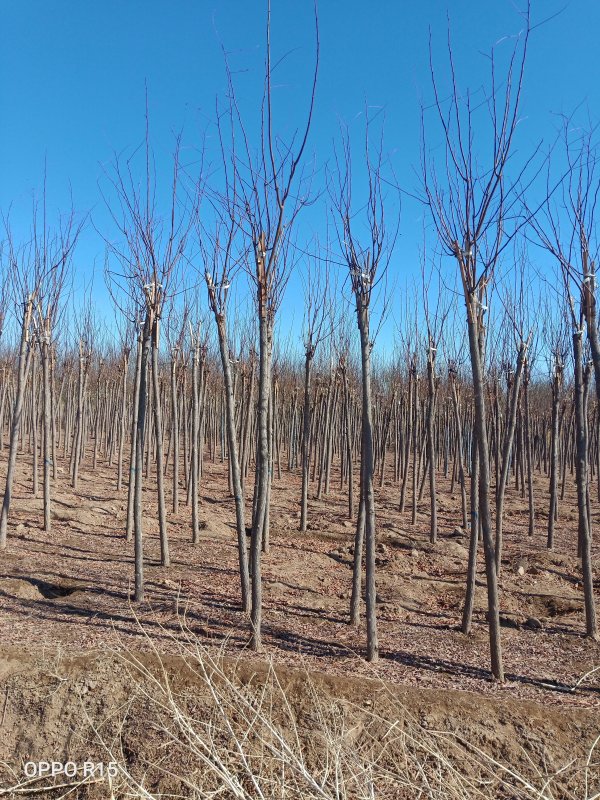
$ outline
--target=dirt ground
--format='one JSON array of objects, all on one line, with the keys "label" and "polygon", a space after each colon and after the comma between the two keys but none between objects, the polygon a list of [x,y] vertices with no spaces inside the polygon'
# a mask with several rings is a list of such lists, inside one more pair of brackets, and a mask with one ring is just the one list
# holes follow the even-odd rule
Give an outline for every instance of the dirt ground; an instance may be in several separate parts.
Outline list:
[{"label": "dirt ground", "polygon": [[[210,789],[212,776],[199,758],[190,757],[189,736],[182,737],[166,704],[172,697],[199,734],[212,727],[211,740],[218,740],[219,718],[212,693],[228,708],[231,720],[249,696],[252,706],[251,732],[258,737],[265,721],[257,697],[267,708],[268,724],[276,727],[292,749],[299,742],[304,762],[317,774],[334,751],[350,748],[352,767],[362,758],[381,767],[375,778],[376,796],[382,800],[411,800],[415,798],[573,798],[592,797],[600,785],[600,768],[594,757],[588,765],[588,755],[597,736],[598,718],[594,710],[548,707],[526,700],[500,699],[461,691],[429,689],[278,666],[274,671],[263,663],[223,658],[210,680],[211,692],[197,659],[185,654],[159,657],[155,653],[93,652],[71,656],[30,654],[9,650],[0,659],[0,685],[4,695],[0,744],[0,786],[9,787],[24,783],[22,764],[41,758],[72,763],[125,763],[130,774],[142,775],[152,797],[193,797],[190,784]],[[33,797],[148,798],[148,794],[128,791],[122,780],[89,782],[74,789],[62,776],[27,782]],[[264,797],[371,797],[348,786],[342,791],[329,794],[275,790]],[[265,755],[263,751],[253,767],[257,775],[264,771]],[[63,788],[40,793],[40,788],[54,784]],[[220,786],[217,796],[232,797]],[[22,788],[10,798],[30,794]],[[539,787],[541,793],[529,792],[527,787]],[[229,766],[239,775],[242,765]]]},{"label": "dirt ground", "polygon": [[[271,551],[263,556],[264,599],[263,636],[267,654],[279,668],[295,667],[339,681],[368,679],[387,682],[422,707],[425,689],[450,720],[464,707],[481,708],[480,722],[485,722],[487,703],[492,703],[494,719],[513,718],[517,707],[531,720],[539,713],[540,727],[553,713],[566,733],[560,743],[567,749],[583,730],[592,737],[595,718],[600,733],[600,645],[584,637],[583,598],[576,549],[576,516],[573,487],[560,504],[555,550],[545,550],[547,493],[546,478],[536,479],[537,523],[535,537],[527,536],[526,503],[511,486],[506,502],[505,549],[500,584],[506,684],[490,681],[483,556],[480,552],[473,633],[467,637],[460,632],[468,542],[455,528],[460,519],[458,490],[451,498],[446,480],[440,480],[438,544],[428,543],[428,500],[426,491],[416,527],[411,525],[410,508],[401,516],[397,510],[399,487],[390,480],[377,493],[379,662],[369,665],[363,658],[366,631],[348,626],[354,529],[347,517],[347,498],[334,474],[331,494],[318,501],[310,494],[308,534],[298,533],[299,476],[285,472],[272,485]],[[77,493],[69,487],[67,465],[61,463],[53,498],[53,531],[41,531],[41,498],[32,497],[29,459],[21,456],[8,540],[0,569],[0,619],[5,673],[13,675],[20,660],[68,658],[83,651],[148,650],[153,644],[163,653],[176,652],[183,626],[206,646],[243,657],[256,666],[263,659],[248,652],[249,624],[239,608],[234,506],[227,492],[225,464],[205,462],[201,486],[201,543],[191,544],[190,511],[183,500],[179,515],[168,514],[172,567],[159,566],[158,522],[152,481],[146,482],[145,549],[146,601],[137,608],[129,601],[133,582],[133,546],[124,537],[126,491],[117,494],[115,468],[83,466]]]}]

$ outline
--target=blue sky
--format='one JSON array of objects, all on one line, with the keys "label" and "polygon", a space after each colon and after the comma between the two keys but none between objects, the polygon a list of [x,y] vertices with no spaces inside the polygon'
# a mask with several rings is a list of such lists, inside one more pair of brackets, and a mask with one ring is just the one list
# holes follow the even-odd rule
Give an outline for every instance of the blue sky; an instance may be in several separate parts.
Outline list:
[{"label": "blue sky", "polygon": [[[193,164],[204,134],[214,145],[214,99],[226,89],[221,46],[228,52],[243,113],[252,119],[260,97],[264,51],[264,2],[207,1],[105,0],[99,2],[4,0],[0,5],[0,209],[10,208],[15,231],[25,232],[29,223],[32,194],[41,189],[45,158],[47,163],[48,203],[53,212],[68,209],[70,192],[78,213],[91,212],[95,226],[113,236],[97,185],[114,152],[131,151],[144,137],[144,85],[148,84],[152,143],[159,175],[168,169],[174,131],[183,130],[184,159]],[[522,29],[518,0],[423,0],[419,3],[383,1],[321,0],[319,11],[321,61],[315,117],[306,156],[314,155],[320,170],[329,158],[342,120],[360,153],[365,104],[385,115],[385,148],[401,186],[411,192],[418,186],[420,103],[432,100],[428,61],[428,37],[431,28],[436,64],[444,77],[447,18],[449,14],[460,85],[476,89],[487,79],[487,53],[495,42]],[[524,151],[541,138],[552,140],[559,113],[570,113],[577,107],[597,121],[600,93],[597,64],[597,34],[600,29],[600,3],[590,0],[533,0],[533,22],[561,12],[532,35],[522,107],[519,145]],[[314,24],[311,1],[273,0],[273,54],[290,53],[278,74],[274,94],[276,120],[284,130],[293,128],[305,107],[314,50]],[[423,208],[408,198],[403,202],[400,235],[392,270],[398,290],[419,279],[419,251],[423,227]],[[102,277],[104,242],[90,224],[82,235],[76,256],[76,297],[95,271],[94,295],[102,313],[110,314]],[[301,318],[301,281],[293,276],[281,315],[284,325]],[[322,230],[324,207],[320,203],[298,219],[298,239],[307,241],[314,230]],[[393,322],[386,327],[388,344],[393,332]]]}]

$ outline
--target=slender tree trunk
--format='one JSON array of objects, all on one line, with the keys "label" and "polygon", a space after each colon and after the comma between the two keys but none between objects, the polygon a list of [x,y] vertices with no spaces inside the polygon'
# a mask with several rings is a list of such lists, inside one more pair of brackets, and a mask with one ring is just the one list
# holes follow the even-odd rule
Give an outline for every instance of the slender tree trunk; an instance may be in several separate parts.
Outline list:
[{"label": "slender tree trunk", "polygon": [[547,538],[547,549],[553,549],[554,543],[554,530],[557,513],[558,495],[558,466],[559,412],[560,393],[562,378],[562,367],[555,363],[552,387],[551,443],[550,452],[550,482],[549,489],[550,497],[548,517]]},{"label": "slender tree trunk", "polygon": [[46,334],[42,340],[41,345],[42,376],[43,388],[43,495],[44,517],[44,531],[51,531],[51,485],[52,451],[52,433],[51,418],[52,414],[51,399],[50,366],[50,353],[49,332],[46,330]]},{"label": "slender tree trunk", "polygon": [[429,465],[430,500],[430,543],[435,543],[437,539],[437,500],[436,477],[436,454],[434,434],[435,393],[435,351],[432,343],[429,349],[427,363],[428,388],[427,433],[427,449]]},{"label": "slender tree trunk", "polygon": [[375,508],[373,478],[374,464],[371,381],[371,344],[369,336],[369,310],[357,296],[357,310],[360,334],[363,394],[362,423],[364,442],[363,460],[364,478],[363,490],[365,505],[365,535],[366,581],[365,596],[367,631],[367,660],[371,662],[378,660],[378,642],[376,612],[375,551],[376,543]]},{"label": "slender tree trunk", "polygon": [[479,515],[479,453],[477,439],[474,432],[471,444],[471,476],[470,507],[471,515],[469,548],[465,600],[463,610],[461,630],[465,634],[469,634],[471,630],[476,584],[477,562],[477,553],[481,527]]},{"label": "slender tree trunk", "polygon": [[39,469],[39,457],[38,414],[38,380],[37,361],[35,349],[32,349],[32,365],[31,372],[32,376],[31,385],[31,430],[33,442],[33,458],[32,481],[32,492],[34,497],[37,498],[39,493],[39,481],[38,477]]},{"label": "slender tree trunk", "polygon": [[[251,612],[252,632],[251,648],[258,652],[262,650],[262,589],[261,560],[262,540],[267,509],[269,470],[269,439],[268,418],[271,377],[271,343],[272,329],[266,305],[266,298],[262,297],[259,300],[259,378],[257,432],[258,437],[256,478],[257,486],[255,511],[253,517],[251,544],[252,608]],[[263,285],[258,290],[262,294]]]},{"label": "slender tree trunk", "polygon": [[355,627],[359,627],[360,617],[360,604],[362,593],[362,569],[364,542],[365,522],[364,463],[363,455],[364,449],[364,431],[361,431],[361,453],[359,485],[359,505],[358,514],[355,532],[352,587],[350,610],[350,623]]},{"label": "slender tree trunk", "polygon": [[575,331],[572,338],[575,369],[575,392],[574,396],[576,439],[575,467],[579,526],[579,543],[581,551],[585,608],[586,634],[594,639],[598,638],[595,604],[593,586],[593,579],[591,555],[591,534],[588,510],[588,448],[584,400],[583,354],[582,331]]},{"label": "slender tree trunk", "polygon": [[119,430],[118,457],[117,472],[117,490],[119,493],[122,489],[123,479],[123,458],[125,437],[127,408],[127,379],[129,360],[129,349],[126,350],[123,355],[122,395],[121,396],[121,408]]},{"label": "slender tree trunk", "polygon": [[25,387],[31,361],[32,350],[29,346],[29,329],[33,307],[33,299],[31,295],[25,302],[23,311],[17,373],[17,384],[11,424],[8,461],[4,495],[2,507],[0,514],[0,549],[5,549],[7,540],[7,528],[11,502],[17,454],[19,433],[21,422]]},{"label": "slender tree trunk", "polygon": [[490,496],[490,467],[485,408],[485,385],[483,371],[483,344],[476,320],[475,298],[470,294],[468,327],[473,383],[475,419],[475,428],[479,452],[479,514],[481,521],[487,583],[488,603],[488,617],[492,674],[500,681],[504,681],[504,673],[502,661],[498,590],[494,543],[492,535]]},{"label": "slender tree trunk", "polygon": [[172,414],[171,426],[172,430],[173,454],[172,504],[173,513],[177,514],[179,510],[179,480],[180,458],[179,427],[178,399],[177,384],[177,354],[174,354],[172,359],[171,368],[171,392]]},{"label": "slender tree trunk", "polygon": [[529,400],[529,387],[530,377],[528,364],[526,363],[524,369],[523,387],[524,407],[524,423],[525,453],[527,480],[528,503],[529,515],[528,535],[533,536],[535,532],[535,504],[533,484],[533,472],[532,455],[531,432],[530,407]]},{"label": "slender tree trunk", "polygon": [[138,425],[138,417],[140,402],[141,368],[142,362],[142,335],[137,336],[137,343],[136,364],[132,405],[132,418],[129,465],[128,497],[127,506],[126,539],[128,541],[132,540],[134,527],[134,501],[136,481],[137,459],[137,448],[136,444]]},{"label": "slender tree trunk", "polygon": [[199,439],[199,358],[200,344],[196,341],[192,358],[192,374],[191,378],[192,386],[192,414],[190,458],[190,479],[192,526],[192,543],[197,544],[199,540],[199,516],[198,501],[199,479],[199,460],[198,455]]},{"label": "slender tree trunk", "polygon": [[71,456],[72,472],[72,486],[75,491],[78,487],[78,481],[79,467],[83,443],[83,430],[84,396],[85,376],[87,372],[87,360],[88,356],[83,354],[83,342],[80,342],[79,371],[78,381],[77,408],[75,424],[75,430]]},{"label": "slender tree trunk", "polygon": [[170,566],[170,559],[168,539],[164,485],[163,425],[162,420],[162,409],[160,393],[158,356],[159,338],[159,321],[155,318],[152,340],[152,376],[153,398],[154,422],[156,442],[156,467],[159,525],[161,560],[161,565],[166,567]]},{"label": "slender tree trunk", "polygon": [[137,418],[136,423],[137,427],[135,441],[135,476],[133,506],[134,530],[135,586],[134,602],[141,602],[144,598],[143,556],[142,507],[142,488],[145,442],[146,418],[148,399],[148,389],[147,385],[149,353],[151,347],[152,327],[151,313],[148,309],[141,337],[139,384]]},{"label": "slender tree trunk", "polygon": [[409,368],[408,394],[406,408],[406,438],[404,464],[401,490],[400,501],[400,513],[404,513],[409,471],[413,428],[413,396],[416,368],[412,364]]},{"label": "slender tree trunk", "polygon": [[419,422],[419,395],[418,386],[419,376],[415,373],[413,392],[413,461],[412,484],[412,515],[411,520],[413,527],[417,523],[417,492],[419,469],[420,466],[418,456],[419,452],[418,444]]},{"label": "slender tree trunk", "polygon": [[227,338],[226,319],[224,313],[216,316],[217,326],[225,389],[227,433],[231,477],[235,504],[241,591],[242,608],[245,612],[249,612],[251,607],[250,582],[245,530],[244,501],[238,452],[235,419],[235,405],[229,348]]},{"label": "slender tree trunk", "polygon": [[313,355],[312,348],[307,348],[305,356],[304,383],[304,404],[302,438],[302,472],[301,505],[300,532],[305,532],[307,527],[308,485],[309,477],[310,455],[311,406],[310,402],[311,376],[311,367]]},{"label": "slender tree trunk", "polygon": [[506,425],[502,450],[502,454],[500,478],[496,491],[495,553],[496,573],[500,574],[503,540],[503,521],[505,493],[512,453],[517,411],[518,399],[521,383],[521,379],[526,357],[526,343],[521,343],[518,354],[516,368],[507,398],[507,406]]},{"label": "slender tree trunk", "polygon": [[467,497],[466,494],[466,483],[464,466],[462,421],[460,415],[460,407],[455,377],[453,375],[451,380],[452,386],[452,395],[456,426],[457,452],[459,475],[459,481],[461,489],[462,526],[466,531],[468,527]]},{"label": "slender tree trunk", "polygon": [[354,479],[351,424],[350,411],[350,395],[348,383],[347,369],[345,363],[342,368],[342,372],[344,393],[344,431],[346,454],[348,481],[348,516],[350,520],[354,518]]}]

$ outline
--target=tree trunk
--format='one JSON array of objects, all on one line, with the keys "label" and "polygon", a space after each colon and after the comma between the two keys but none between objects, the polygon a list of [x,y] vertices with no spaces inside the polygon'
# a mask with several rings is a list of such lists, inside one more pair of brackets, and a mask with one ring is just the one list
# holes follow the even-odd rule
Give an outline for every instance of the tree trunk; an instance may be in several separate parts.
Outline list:
[{"label": "tree trunk", "polygon": [[363,488],[365,507],[365,535],[366,581],[365,596],[367,631],[367,660],[371,662],[378,660],[378,645],[376,611],[375,554],[376,541],[374,489],[373,482],[373,439],[371,373],[371,344],[369,336],[369,310],[357,296],[357,309],[361,346],[362,384],[363,395],[362,422],[364,445],[363,455],[364,483]]},{"label": "tree trunk", "polygon": [[122,489],[123,473],[123,458],[126,424],[127,402],[127,378],[129,359],[129,349],[123,354],[123,370],[122,385],[121,408],[119,431],[118,456],[117,475],[117,490],[119,493]]},{"label": "tree trunk", "polygon": [[312,365],[313,352],[311,348],[307,348],[305,355],[304,386],[304,403],[303,418],[302,441],[302,472],[301,505],[300,532],[305,532],[307,528],[308,484],[309,478],[310,454],[309,446],[310,442],[311,416],[310,391],[311,363]]},{"label": "tree trunk", "polygon": [[43,486],[44,530],[49,532],[51,528],[51,487],[50,483],[52,462],[52,429],[51,422],[52,410],[51,406],[50,357],[50,349],[49,336],[48,332],[41,343],[42,378],[43,384]]},{"label": "tree trunk", "polygon": [[462,423],[460,415],[460,407],[455,377],[453,375],[451,380],[452,386],[452,396],[456,427],[456,441],[459,475],[459,480],[461,491],[462,524],[465,531],[468,527],[468,519],[465,472],[464,468],[463,439]]},{"label": "tree trunk", "polygon": [[142,514],[142,488],[148,391],[147,385],[149,354],[151,345],[152,325],[151,312],[147,311],[141,338],[139,383],[135,446],[135,477],[133,507],[134,529],[135,588],[134,601],[140,603],[144,598]]},{"label": "tree trunk", "polygon": [[481,527],[478,510],[479,506],[479,453],[476,435],[473,435],[471,445],[471,480],[470,507],[471,515],[469,548],[465,600],[463,610],[461,630],[465,635],[471,632],[476,584],[477,562],[477,553]]},{"label": "tree trunk", "polygon": [[171,424],[173,448],[173,467],[172,490],[172,509],[174,514],[177,514],[179,510],[179,478],[180,456],[179,427],[178,401],[177,384],[177,353],[172,356],[171,371],[171,393],[172,415]]},{"label": "tree trunk", "polygon": [[127,542],[132,539],[134,526],[134,500],[136,480],[137,458],[137,449],[136,445],[138,425],[138,415],[140,403],[141,366],[142,362],[142,337],[140,334],[137,339],[136,368],[134,382],[134,388],[132,404],[132,420],[129,463],[128,498],[127,507],[126,538]]},{"label": "tree trunk", "polygon": [[31,295],[25,302],[23,309],[17,375],[17,385],[11,424],[8,463],[2,509],[0,513],[0,549],[5,549],[7,540],[7,527],[12,495],[12,488],[14,480],[18,443],[26,381],[31,361],[32,350],[29,346],[29,329],[33,307],[33,299]]},{"label": "tree trunk", "polygon": [[488,617],[492,674],[500,681],[504,681],[504,673],[502,661],[498,590],[494,543],[492,533],[490,498],[490,468],[485,409],[485,385],[483,371],[483,343],[480,336],[479,324],[476,320],[475,298],[470,295],[468,310],[468,330],[473,382],[475,419],[475,425],[479,454],[479,516],[481,521],[487,583],[488,605]]},{"label": "tree trunk", "polygon": [[161,565],[166,567],[170,566],[170,557],[169,552],[164,485],[163,429],[162,418],[162,408],[160,395],[158,358],[159,336],[159,320],[155,319],[152,340],[152,377],[154,422],[156,441],[156,467],[159,525],[161,560]]},{"label": "tree trunk", "polygon": [[268,422],[271,375],[271,346],[272,328],[261,286],[259,290],[259,374],[257,436],[256,501],[252,527],[251,548],[252,606],[251,614],[252,630],[251,646],[256,653],[262,650],[261,628],[262,624],[262,592],[261,559],[262,541],[267,510],[269,471],[269,433]]},{"label": "tree trunk", "polygon": [[497,574],[500,573],[503,539],[503,516],[505,492],[511,460],[516,422],[517,408],[522,374],[526,356],[526,343],[521,343],[518,353],[516,369],[514,375],[507,402],[506,426],[505,430],[502,450],[501,469],[500,476],[496,492],[495,561]]},{"label": "tree trunk", "polygon": [[191,377],[192,407],[190,461],[190,481],[192,524],[192,543],[197,544],[199,540],[199,523],[198,502],[199,480],[199,460],[198,456],[199,440],[199,359],[200,344],[196,341],[192,357],[192,373]]},{"label": "tree trunk", "polygon": [[584,401],[583,348],[581,331],[575,331],[572,337],[575,369],[575,380],[574,395],[576,438],[575,465],[576,477],[577,500],[579,524],[579,543],[581,551],[585,608],[586,634],[594,639],[598,638],[596,615],[593,586],[593,578],[591,556],[591,534],[588,510],[588,448]]},{"label": "tree trunk", "polygon": [[235,406],[229,347],[227,339],[226,321],[224,313],[220,315],[216,314],[217,326],[225,389],[227,435],[231,477],[235,504],[241,591],[242,608],[246,612],[250,611],[251,604],[249,572],[245,530],[244,501],[238,453],[235,420]]},{"label": "tree trunk", "polygon": [[430,503],[430,541],[432,544],[436,543],[437,537],[437,501],[436,478],[436,455],[434,433],[435,395],[435,351],[432,344],[429,349],[427,361],[428,389],[427,431],[427,450],[429,465]]}]

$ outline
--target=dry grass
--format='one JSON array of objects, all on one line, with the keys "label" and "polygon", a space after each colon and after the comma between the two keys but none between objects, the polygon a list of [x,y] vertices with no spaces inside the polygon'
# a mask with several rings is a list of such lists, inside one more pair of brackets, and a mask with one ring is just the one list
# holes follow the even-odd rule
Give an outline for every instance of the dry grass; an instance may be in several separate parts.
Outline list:
[{"label": "dry grass", "polygon": [[[105,786],[107,798],[168,798],[257,800],[277,797],[292,800],[355,800],[418,798],[425,800],[472,800],[476,798],[518,798],[522,800],[594,800],[600,797],[600,761],[596,754],[597,739],[586,758],[566,757],[559,768],[550,769],[543,756],[536,759],[524,746],[519,768],[503,761],[492,749],[470,742],[454,731],[428,729],[394,695],[388,686],[382,682],[372,701],[333,697],[309,672],[303,674],[300,686],[282,680],[273,662],[267,660],[263,670],[250,673],[225,658],[224,651],[208,651],[183,623],[177,642],[180,668],[174,673],[171,659],[165,660],[149,635],[147,640],[155,655],[151,660],[127,651],[115,653],[133,688],[126,707],[114,709],[113,720],[120,717],[109,738],[106,721],[100,726],[88,719],[109,760],[119,764],[118,777]],[[127,731],[133,719],[142,724],[146,736],[155,742],[152,758],[132,758]],[[73,797],[73,786],[51,796]]]}]

